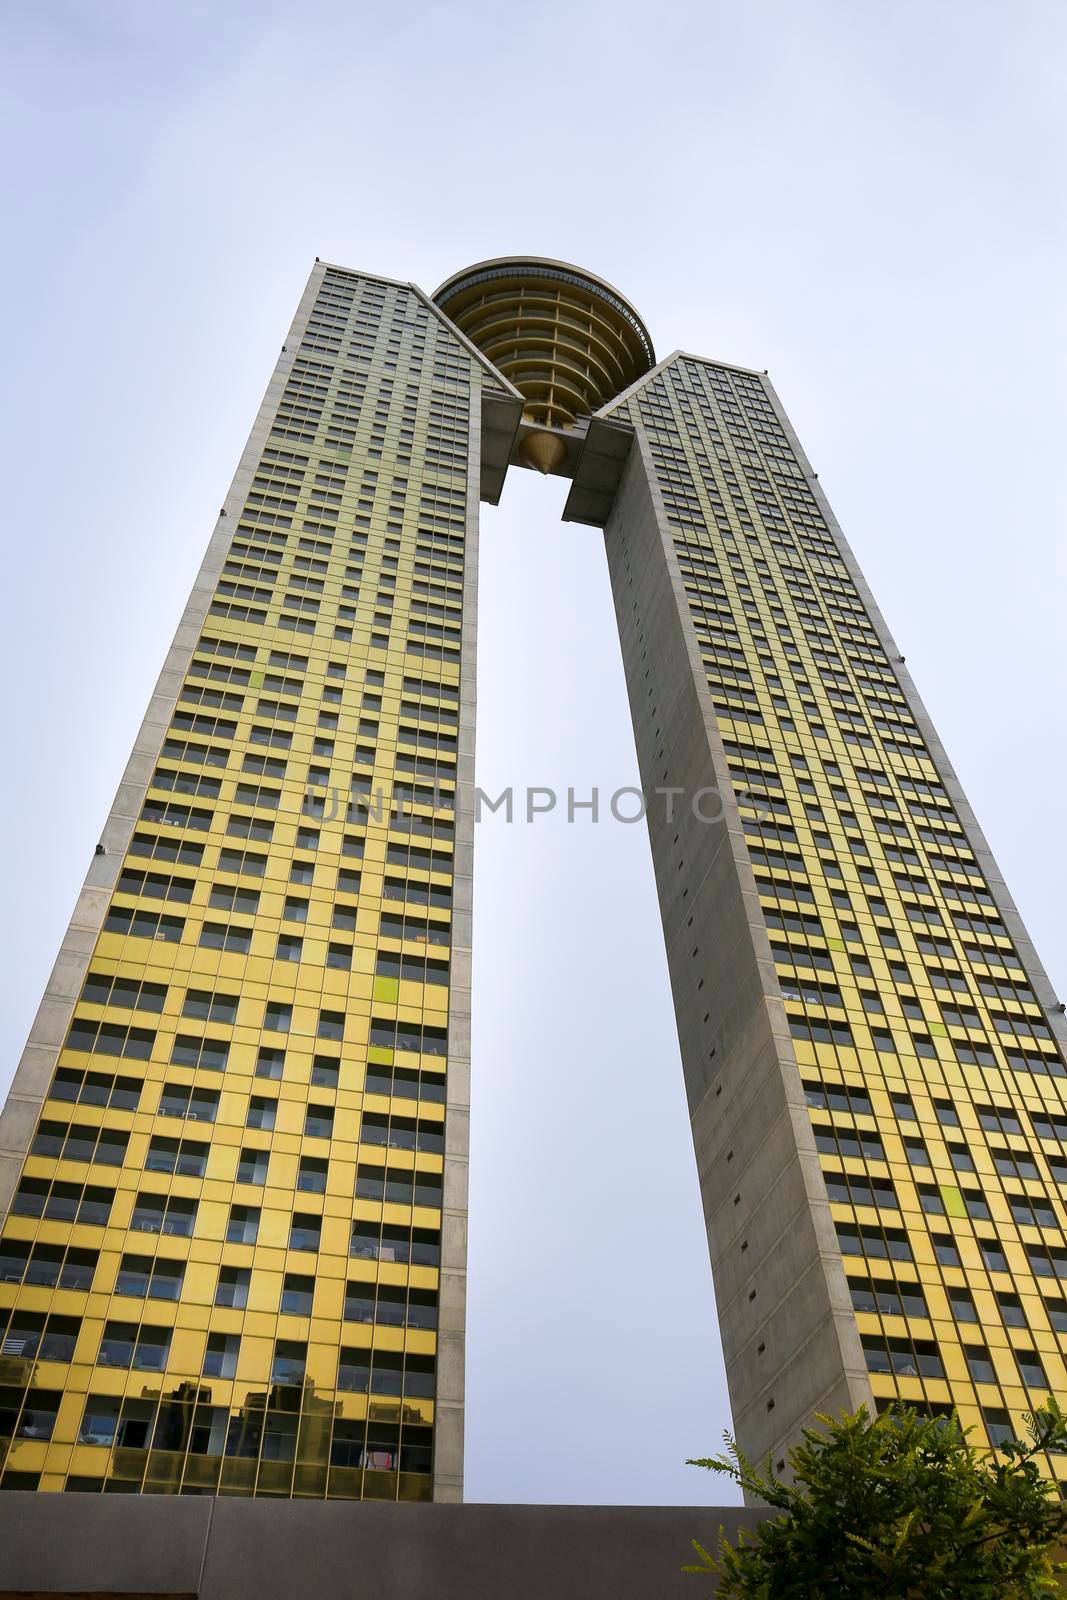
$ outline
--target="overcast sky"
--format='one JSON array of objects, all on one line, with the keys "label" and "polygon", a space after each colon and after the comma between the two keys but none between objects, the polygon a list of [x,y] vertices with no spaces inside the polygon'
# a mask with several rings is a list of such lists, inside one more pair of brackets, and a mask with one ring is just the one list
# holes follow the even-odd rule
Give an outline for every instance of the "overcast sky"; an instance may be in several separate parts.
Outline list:
[{"label": "overcast sky", "polygon": [[[0,8],[5,324],[6,625],[1,633],[9,776],[0,793],[6,851],[0,1089],[15,1063],[154,680],[314,256],[434,287],[470,261],[523,251],[569,259],[612,280],[635,302],[657,345],[768,368],[914,673],[1054,980],[1067,988],[1063,843],[1065,102],[1067,19],[1061,0],[799,3],[795,0],[427,5],[5,2]],[[502,823],[482,823],[477,858],[467,1498],[664,1503],[724,1499],[723,1488],[681,1463],[714,1450],[729,1419],[647,840],[640,827]],[[637,774],[600,534],[559,523],[564,484],[512,471],[500,508],[483,516],[478,777],[484,786],[630,784]]]}]

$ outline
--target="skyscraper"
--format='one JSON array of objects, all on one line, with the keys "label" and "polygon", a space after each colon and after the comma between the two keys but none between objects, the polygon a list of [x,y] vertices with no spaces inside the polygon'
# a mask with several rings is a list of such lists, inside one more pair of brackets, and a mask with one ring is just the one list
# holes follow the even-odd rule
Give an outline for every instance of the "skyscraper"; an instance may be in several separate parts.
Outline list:
[{"label": "skyscraper", "polygon": [[603,527],[640,763],[736,1429],[744,1449],[780,1460],[814,1412],[899,1396],[935,1410],[952,1405],[995,1445],[1045,1392],[1067,1393],[1060,1336],[1067,1333],[1067,1104],[1063,1016],[917,694],[765,374],[677,352],[658,364],[642,319],[608,283],[560,262],[508,257],[456,274],[430,299],[414,286],[316,263],[219,518],[58,957],[0,1124],[0,1434],[5,1488],[441,1500],[461,1498],[478,504],[498,501],[510,462],[571,479],[564,517]]}]

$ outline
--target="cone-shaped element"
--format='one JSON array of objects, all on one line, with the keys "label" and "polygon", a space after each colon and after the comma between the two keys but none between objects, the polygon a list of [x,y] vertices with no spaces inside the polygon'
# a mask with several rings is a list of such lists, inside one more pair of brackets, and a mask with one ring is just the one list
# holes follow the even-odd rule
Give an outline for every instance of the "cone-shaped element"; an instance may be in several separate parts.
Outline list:
[{"label": "cone-shaped element", "polygon": [[504,257],[476,264],[452,276],[434,293],[434,302],[524,396],[526,421],[548,429],[571,428],[582,416],[591,415],[649,371],[656,362],[652,343],[641,319],[621,294],[605,281],[571,264],[537,257]]},{"label": "cone-shaped element", "polygon": [[563,462],[567,453],[566,445],[560,437],[548,432],[540,431],[527,435],[522,444],[520,452],[523,462],[543,474],[548,474],[557,469]]}]

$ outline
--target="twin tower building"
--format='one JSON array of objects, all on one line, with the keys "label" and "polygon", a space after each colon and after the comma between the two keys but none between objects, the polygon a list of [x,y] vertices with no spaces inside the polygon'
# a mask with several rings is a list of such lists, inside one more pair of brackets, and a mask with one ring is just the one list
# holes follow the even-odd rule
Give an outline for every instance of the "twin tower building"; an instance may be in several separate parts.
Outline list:
[{"label": "twin tower building", "polygon": [[0,1121],[0,1488],[425,1501],[461,1499],[479,505],[498,502],[510,464],[569,479],[564,518],[603,528],[643,785],[736,1432],[745,1451],[780,1463],[814,1413],[902,1398],[935,1413],[955,1407],[980,1442],[1003,1443],[1048,1391],[1067,1399],[1067,1081],[1062,1013],[927,715],[766,374],[676,351],[658,363],[642,319],[608,283],[563,263],[523,256],[480,263],[427,296],[415,286],[315,262],[120,784]]}]

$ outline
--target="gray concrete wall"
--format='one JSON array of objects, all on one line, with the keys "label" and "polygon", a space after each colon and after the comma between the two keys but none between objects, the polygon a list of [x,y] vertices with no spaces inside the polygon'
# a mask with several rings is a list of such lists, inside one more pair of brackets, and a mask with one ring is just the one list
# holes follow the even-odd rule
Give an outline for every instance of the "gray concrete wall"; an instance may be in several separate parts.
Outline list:
[{"label": "gray concrete wall", "polygon": [[[799,1074],[714,711],[654,470],[638,429],[605,537],[642,782],[649,803],[648,822],[711,1257],[735,1432],[746,1454],[782,1463],[814,1413],[871,1402],[869,1382]],[[653,793],[664,786],[681,790],[672,807]],[[690,801],[703,790],[702,811],[712,822],[697,817]]]},{"label": "gray concrete wall", "polygon": [[440,1503],[463,1501],[465,1353],[469,1160],[473,884],[479,514],[481,446],[480,370],[471,370],[467,489],[455,815],[452,936],[450,962],[446,1105],[433,1468],[433,1498]]},{"label": "gray concrete wall", "polygon": [[736,1508],[614,1507],[481,1505],[465,1506],[131,1496],[62,1495],[10,1492],[0,1496],[0,1600],[40,1596],[161,1596],[220,1600],[444,1600],[702,1600],[715,1592],[715,1581],[683,1574],[694,1536],[714,1548],[721,1525],[734,1541],[741,1526],[754,1527],[761,1514]]}]

